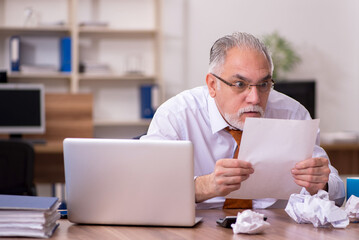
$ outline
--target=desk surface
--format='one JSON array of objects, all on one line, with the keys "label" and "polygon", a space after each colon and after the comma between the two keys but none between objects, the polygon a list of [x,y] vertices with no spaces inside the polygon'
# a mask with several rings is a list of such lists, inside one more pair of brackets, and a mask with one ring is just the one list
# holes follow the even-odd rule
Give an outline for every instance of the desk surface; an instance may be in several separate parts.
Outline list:
[{"label": "desk surface", "polygon": [[[155,239],[243,239],[271,239],[275,240],[288,239],[319,239],[334,240],[343,239],[347,240],[354,239],[358,239],[359,233],[359,223],[351,223],[346,229],[324,228],[314,228],[312,224],[297,224],[287,215],[283,209],[277,209],[273,210],[255,210],[265,214],[268,218],[268,222],[272,225],[263,234],[253,235],[246,235],[244,234],[234,235],[231,229],[222,228],[216,224],[216,219],[226,216],[232,215],[236,215],[237,210],[197,210],[197,216],[203,217],[203,221],[192,228],[160,227],[143,227],[121,226],[111,226],[81,225],[73,224],[66,220],[60,220],[60,225],[54,234],[51,239],[55,240],[76,239],[144,239],[148,240]],[[17,238],[10,238],[13,240]]]},{"label": "desk surface", "polygon": [[63,152],[63,144],[62,142],[54,141],[49,141],[51,142],[47,142],[44,144],[34,144],[34,147],[35,153],[40,154],[62,154]]}]

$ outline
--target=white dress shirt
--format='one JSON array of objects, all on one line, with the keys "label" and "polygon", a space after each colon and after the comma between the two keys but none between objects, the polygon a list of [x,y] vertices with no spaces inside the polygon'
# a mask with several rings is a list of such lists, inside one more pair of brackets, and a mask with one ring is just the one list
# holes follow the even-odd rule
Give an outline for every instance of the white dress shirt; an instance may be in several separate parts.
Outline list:
[{"label": "white dress shirt", "polygon": [[[209,95],[207,86],[203,86],[187,90],[173,97],[160,106],[157,110],[149,127],[147,135],[143,136],[141,140],[151,139],[184,140],[188,140],[192,142],[194,147],[194,176],[200,176],[212,173],[214,169],[216,161],[223,158],[232,158],[237,145],[233,137],[225,129],[228,125],[221,115],[217,107],[213,98]],[[268,99],[264,118],[291,119],[296,119],[300,120],[311,119],[309,112],[298,102],[291,98],[272,89]],[[330,165],[331,171],[328,184],[329,188],[329,196],[331,200],[336,200],[338,205],[342,204],[344,200],[344,185],[338,174],[337,170]],[[272,199],[257,199],[253,201],[253,208],[266,208],[272,206],[281,208],[285,207],[285,202]],[[224,197],[217,197],[197,204],[197,208],[217,208],[223,206]],[[319,130],[313,156],[314,157],[328,157],[324,150],[319,145]],[[303,187],[302,192],[307,192]]]}]

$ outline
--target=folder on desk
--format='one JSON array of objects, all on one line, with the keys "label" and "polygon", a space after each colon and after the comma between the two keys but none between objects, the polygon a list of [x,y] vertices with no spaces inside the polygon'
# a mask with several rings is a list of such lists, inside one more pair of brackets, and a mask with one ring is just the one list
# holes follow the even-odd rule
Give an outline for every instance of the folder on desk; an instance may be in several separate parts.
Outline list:
[{"label": "folder on desk", "polygon": [[55,222],[61,217],[57,210],[60,203],[56,197],[21,196],[15,195],[0,195],[0,238],[5,236],[10,237],[50,237],[58,226],[59,225]]},{"label": "folder on desk", "polygon": [[20,37],[18,36],[12,36],[10,39],[10,59],[11,71],[19,71],[20,69]]}]

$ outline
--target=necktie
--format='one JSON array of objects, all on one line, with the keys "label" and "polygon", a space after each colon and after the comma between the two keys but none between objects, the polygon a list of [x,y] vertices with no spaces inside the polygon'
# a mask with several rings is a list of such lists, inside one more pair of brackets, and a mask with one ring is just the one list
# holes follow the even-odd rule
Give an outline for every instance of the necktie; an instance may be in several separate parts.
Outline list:
[{"label": "necktie", "polygon": [[[224,209],[242,208],[252,208],[252,200],[248,199],[234,199],[226,198],[226,199],[223,206]],[[242,131],[238,130],[235,130],[227,128],[226,129],[232,136],[235,140],[237,144],[237,147],[234,154],[234,158],[237,158],[238,156],[239,149],[242,135]]]}]

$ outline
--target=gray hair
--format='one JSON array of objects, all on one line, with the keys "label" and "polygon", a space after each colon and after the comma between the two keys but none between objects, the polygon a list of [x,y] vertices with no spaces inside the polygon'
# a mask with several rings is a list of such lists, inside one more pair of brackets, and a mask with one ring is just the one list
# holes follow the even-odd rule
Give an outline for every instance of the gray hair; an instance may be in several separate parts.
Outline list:
[{"label": "gray hair", "polygon": [[272,59],[270,54],[266,47],[259,39],[252,35],[247,33],[239,32],[235,32],[231,35],[227,35],[217,40],[213,45],[210,51],[209,72],[215,72],[219,74],[221,73],[221,68],[225,61],[226,55],[228,50],[232,49],[233,47],[253,49],[259,51],[257,52],[262,52],[268,61],[271,70],[271,74],[273,74],[273,70],[274,68]]}]

